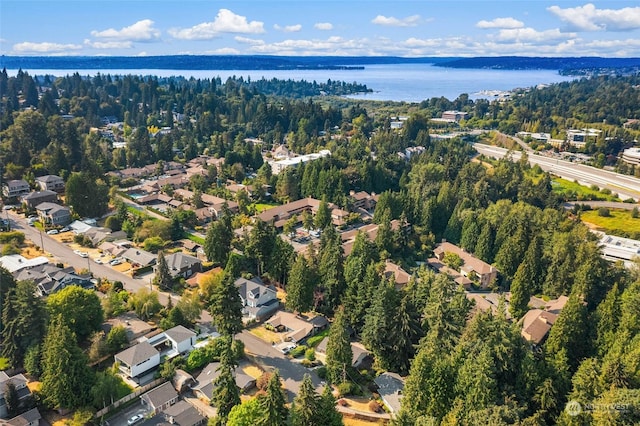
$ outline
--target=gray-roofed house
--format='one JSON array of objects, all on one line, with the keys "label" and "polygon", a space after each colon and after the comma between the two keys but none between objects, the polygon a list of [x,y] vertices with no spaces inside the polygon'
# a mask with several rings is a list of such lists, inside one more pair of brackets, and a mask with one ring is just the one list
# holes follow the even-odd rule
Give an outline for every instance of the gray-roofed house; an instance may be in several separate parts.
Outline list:
[{"label": "gray-roofed house", "polygon": [[186,278],[188,278],[192,275],[198,272],[202,272],[202,262],[197,258],[186,254],[182,252],[176,252],[166,256],[167,267],[168,266],[170,274],[174,277],[179,276]]},{"label": "gray-roofed house", "polygon": [[13,376],[8,376],[6,372],[0,370],[0,418],[6,418],[8,414],[8,411],[5,399],[5,391],[7,384],[12,383],[15,387],[19,401],[23,401],[31,395],[31,392],[27,385],[28,381],[25,376],[21,374],[17,374]]},{"label": "gray-roofed house", "polygon": [[163,410],[162,414],[167,422],[173,425],[184,426],[197,426],[205,424],[207,422],[207,418],[201,414],[190,404],[186,401],[182,400],[174,404]]},{"label": "gray-roofed house", "polygon": [[146,341],[143,341],[115,355],[115,360],[118,364],[120,370],[130,378],[134,378],[139,377],[160,365],[160,353],[153,345]]},{"label": "gray-roofed house", "polygon": [[65,191],[65,183],[63,179],[59,176],[55,175],[46,175],[35,178],[37,183],[42,190],[48,190],[53,191],[57,193],[61,193]]},{"label": "gray-roofed house", "polygon": [[166,409],[177,402],[178,398],[178,394],[170,382],[166,382],[140,396],[142,404],[148,406],[152,413],[155,414]]},{"label": "gray-roofed house", "polygon": [[19,197],[26,194],[30,193],[30,188],[29,183],[24,180],[20,179],[18,180],[10,180],[6,182],[3,186],[3,191],[4,195],[8,198]]},{"label": "gray-roofed house", "polygon": [[391,413],[392,415],[397,413],[400,409],[403,389],[404,387],[404,380],[396,373],[385,372],[376,377],[374,381],[378,388],[378,392],[384,403]]},{"label": "gray-roofed house", "polygon": [[35,208],[42,223],[49,224],[55,226],[65,226],[71,222],[71,213],[69,208],[50,202],[44,202],[37,205]]},{"label": "gray-roofed house", "polygon": [[61,290],[71,285],[77,285],[86,289],[91,289],[96,286],[87,278],[76,274],[73,267],[61,268],[55,265],[47,263],[47,264],[40,265],[27,269],[23,269],[13,274],[16,281],[33,281],[36,286],[36,294],[41,297],[49,295]]},{"label": "gray-roofed house", "polygon": [[5,422],[0,422],[0,425],[15,426],[39,426],[42,417],[40,413],[37,408],[33,408]]},{"label": "gray-roofed house", "polygon": [[259,277],[255,277],[249,280],[241,277],[236,280],[234,284],[238,289],[243,306],[243,315],[249,319],[256,319],[260,321],[268,318],[278,310],[279,304],[276,291],[274,287],[265,285]]},{"label": "gray-roofed house", "polygon": [[[217,362],[212,362],[207,365],[196,379],[196,385],[192,387],[192,389],[196,397],[208,403],[210,402],[213,396],[214,382],[221,372],[217,371],[221,363]],[[243,393],[256,385],[256,379],[248,375],[238,368],[235,368],[233,373],[236,385]]]},{"label": "gray-roofed house", "polygon": [[157,259],[156,255],[138,248],[130,248],[120,255],[135,267],[143,267],[153,265],[156,263]]},{"label": "gray-roofed house", "polygon": [[58,201],[58,196],[56,192],[47,190],[32,192],[22,197],[22,202],[27,204],[28,207],[33,209],[40,204],[48,202],[54,203]]},{"label": "gray-roofed house", "polygon": [[[373,359],[370,352],[361,344],[356,342],[351,342],[352,358],[352,367],[359,369],[363,369],[368,368],[371,366]],[[318,345],[316,348],[317,353],[326,354],[326,349],[328,342],[328,337],[325,337]]]},{"label": "gray-roofed house", "polygon": [[84,234],[85,237],[90,239],[93,245],[97,246],[104,241],[113,241],[121,239],[128,237],[127,236],[126,232],[121,230],[119,231],[113,231],[109,228],[97,227],[92,227],[91,229],[87,230]]}]

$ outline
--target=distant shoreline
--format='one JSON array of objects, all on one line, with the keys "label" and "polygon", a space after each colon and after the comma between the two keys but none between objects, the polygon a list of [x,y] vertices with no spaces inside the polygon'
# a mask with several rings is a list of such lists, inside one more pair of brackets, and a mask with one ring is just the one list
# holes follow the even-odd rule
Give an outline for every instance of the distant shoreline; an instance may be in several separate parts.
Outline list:
[{"label": "distant shoreline", "polygon": [[518,57],[514,56],[461,58],[449,57],[420,57],[416,58],[394,57],[367,57],[311,56],[307,57],[234,55],[220,56],[193,56],[187,55],[136,57],[108,56],[22,56],[2,56],[0,58],[0,67],[11,69],[56,69],[65,70],[88,69],[152,69],[165,70],[172,69],[195,70],[363,70],[369,65],[412,64],[431,64],[438,67],[476,69],[531,70],[554,70],[565,74],[568,70],[628,69],[640,69],[640,58],[565,57]]}]

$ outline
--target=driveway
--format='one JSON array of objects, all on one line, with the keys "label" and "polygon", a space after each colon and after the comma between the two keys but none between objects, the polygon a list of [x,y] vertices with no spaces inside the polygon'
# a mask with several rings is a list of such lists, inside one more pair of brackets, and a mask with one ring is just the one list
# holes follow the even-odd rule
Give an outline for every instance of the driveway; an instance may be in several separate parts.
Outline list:
[{"label": "driveway", "polygon": [[314,371],[306,368],[299,364],[292,361],[270,344],[263,341],[246,330],[243,331],[235,337],[244,343],[246,351],[249,357],[266,371],[271,371],[278,368],[279,373],[283,380],[287,395],[288,400],[292,401],[294,397],[298,395],[303,378],[305,374],[310,374],[312,380],[316,389],[321,393],[323,389],[320,379]]}]

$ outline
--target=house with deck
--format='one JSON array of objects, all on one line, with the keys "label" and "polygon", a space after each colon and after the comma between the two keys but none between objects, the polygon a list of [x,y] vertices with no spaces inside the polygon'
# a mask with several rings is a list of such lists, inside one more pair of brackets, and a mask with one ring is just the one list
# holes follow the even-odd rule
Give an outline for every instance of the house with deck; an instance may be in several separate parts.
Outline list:
[{"label": "house with deck", "polygon": [[36,182],[41,190],[48,190],[53,191],[57,193],[61,193],[65,191],[65,183],[63,179],[59,176],[55,175],[47,175],[41,176],[36,178]]},{"label": "house with deck", "polygon": [[240,277],[234,283],[238,289],[243,306],[243,314],[246,318],[261,321],[269,317],[278,310],[280,304],[277,296],[276,289],[272,286],[265,285],[259,277],[248,279]]}]

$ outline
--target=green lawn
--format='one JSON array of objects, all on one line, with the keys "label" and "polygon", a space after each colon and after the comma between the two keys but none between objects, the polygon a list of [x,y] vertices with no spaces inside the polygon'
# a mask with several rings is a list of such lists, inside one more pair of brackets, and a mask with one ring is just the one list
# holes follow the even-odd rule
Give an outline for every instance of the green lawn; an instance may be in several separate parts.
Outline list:
[{"label": "green lawn", "polygon": [[564,198],[569,201],[590,201],[594,200],[607,201],[622,201],[618,198],[613,196],[580,184],[561,178],[553,178],[552,181],[553,191]]},{"label": "green lawn", "polygon": [[0,371],[3,371],[9,369],[10,365],[9,363],[9,359],[7,358],[0,357]]},{"label": "green lawn", "polygon": [[254,205],[257,212],[260,213],[266,210],[279,205],[278,203],[256,203]]},{"label": "green lawn", "polygon": [[581,213],[581,219],[585,222],[591,223],[605,231],[613,231],[615,230],[627,233],[640,232],[640,218],[632,218],[631,211],[623,210],[614,210],[610,209],[610,217],[605,217],[599,216],[597,210],[585,211]]},{"label": "green lawn", "polygon": [[198,244],[203,245],[204,245],[205,241],[206,240],[198,236],[194,235],[190,233],[186,233],[185,235],[187,239],[188,239]]}]

